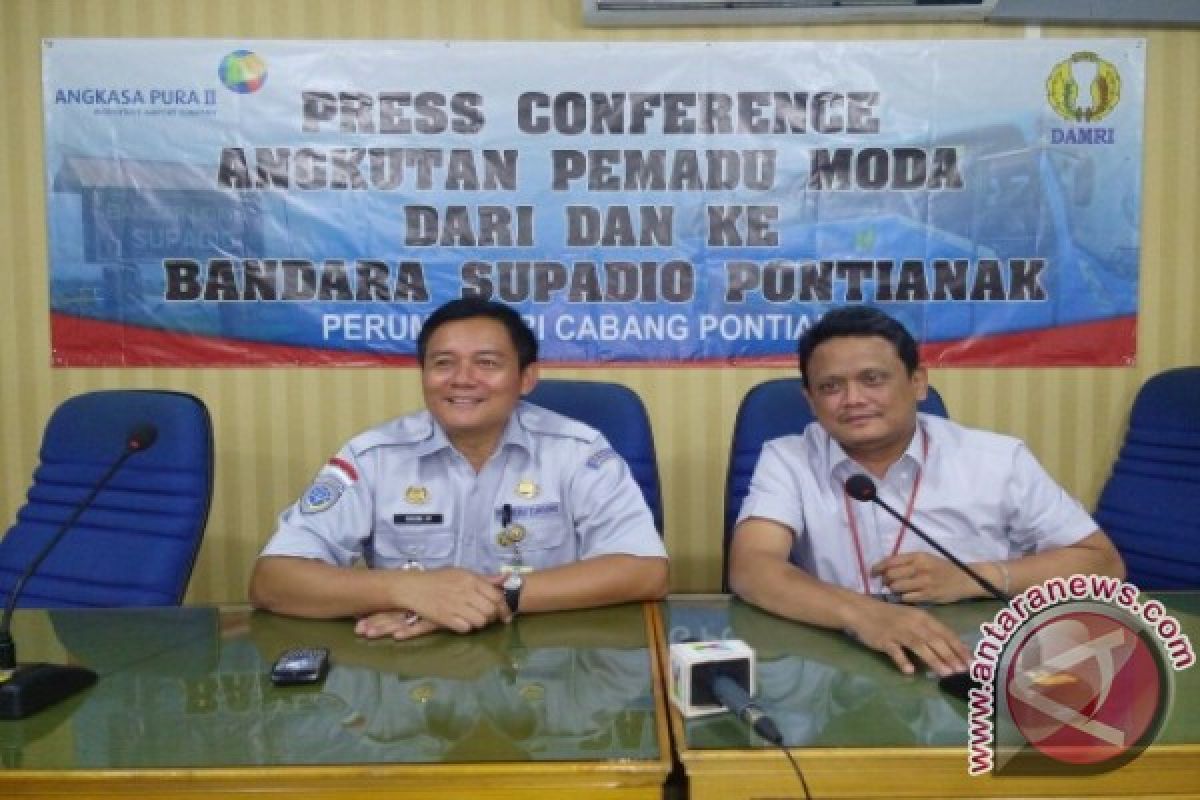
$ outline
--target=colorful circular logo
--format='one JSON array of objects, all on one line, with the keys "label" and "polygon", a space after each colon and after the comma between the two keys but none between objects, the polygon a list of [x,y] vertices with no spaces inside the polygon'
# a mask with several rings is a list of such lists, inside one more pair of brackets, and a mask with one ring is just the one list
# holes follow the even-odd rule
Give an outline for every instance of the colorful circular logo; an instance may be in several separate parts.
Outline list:
[{"label": "colorful circular logo", "polygon": [[218,68],[219,78],[228,89],[241,94],[247,94],[255,92],[265,84],[267,77],[267,68],[262,58],[252,51],[242,49],[230,53],[223,58]]},{"label": "colorful circular logo", "polygon": [[1031,747],[1054,760],[1065,764],[1096,766],[1124,756],[1152,741],[1164,717],[1169,691],[1168,674],[1159,649],[1139,625],[1113,608],[1092,603],[1067,606],[1036,618],[1014,640],[1005,654],[1006,667],[1000,672],[1009,718]]},{"label": "colorful circular logo", "polygon": [[1054,66],[1046,82],[1047,100],[1056,113],[1065,120],[1075,123],[1093,123],[1108,115],[1117,105],[1120,99],[1121,83],[1120,75],[1112,63],[1101,58],[1095,52],[1081,51]]}]

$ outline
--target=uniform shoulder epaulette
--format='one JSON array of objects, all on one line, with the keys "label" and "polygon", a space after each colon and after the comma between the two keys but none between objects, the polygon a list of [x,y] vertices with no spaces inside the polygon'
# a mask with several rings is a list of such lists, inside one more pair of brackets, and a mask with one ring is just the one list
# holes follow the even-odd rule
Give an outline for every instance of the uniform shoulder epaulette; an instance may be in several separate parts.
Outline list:
[{"label": "uniform shoulder epaulette", "polygon": [[427,410],[417,413],[395,418],[362,433],[350,440],[348,446],[355,455],[360,455],[378,447],[414,445],[427,440],[433,435],[433,419]]},{"label": "uniform shoulder epaulette", "polygon": [[595,429],[574,419],[536,405],[526,402],[521,404],[517,413],[521,425],[530,431],[542,434],[566,437],[589,443],[596,440],[601,434]]}]

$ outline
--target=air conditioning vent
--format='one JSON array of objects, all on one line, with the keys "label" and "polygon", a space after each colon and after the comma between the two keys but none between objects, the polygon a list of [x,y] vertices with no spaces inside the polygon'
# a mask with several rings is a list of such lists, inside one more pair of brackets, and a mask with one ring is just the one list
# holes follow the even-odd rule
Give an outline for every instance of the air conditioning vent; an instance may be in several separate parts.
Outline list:
[{"label": "air conditioning vent", "polygon": [[902,21],[918,22],[939,21],[1018,23],[1081,23],[1091,25],[1118,25],[1141,24],[1194,27],[1200,24],[1200,3],[1193,0],[581,0],[585,25],[596,27],[643,27],[664,26],[808,24]]},{"label": "air conditioning vent", "polygon": [[983,21],[996,4],[998,0],[582,0],[585,25],[593,26],[726,25],[811,24],[862,21]]}]

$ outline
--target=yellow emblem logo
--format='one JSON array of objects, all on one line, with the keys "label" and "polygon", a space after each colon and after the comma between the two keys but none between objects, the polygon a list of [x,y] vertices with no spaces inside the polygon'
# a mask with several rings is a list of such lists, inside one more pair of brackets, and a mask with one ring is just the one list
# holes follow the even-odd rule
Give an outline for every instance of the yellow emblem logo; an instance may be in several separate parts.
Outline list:
[{"label": "yellow emblem logo", "polygon": [[434,698],[436,692],[432,684],[424,682],[410,688],[409,693],[410,700],[417,703],[423,704]]},{"label": "yellow emblem logo", "polygon": [[405,498],[408,503],[416,505],[422,505],[428,502],[429,498],[428,490],[422,486],[411,486],[406,489]]},{"label": "yellow emblem logo", "polygon": [[538,485],[528,478],[521,479],[516,488],[516,494],[521,497],[527,499],[531,499],[537,496],[538,492]]},{"label": "yellow emblem logo", "polygon": [[1047,100],[1055,112],[1066,121],[1077,123],[1093,123],[1103,118],[1116,108],[1120,98],[1121,84],[1120,76],[1113,64],[1101,58],[1095,52],[1081,51],[1055,65],[1046,81]]},{"label": "yellow emblem logo", "polygon": [[538,702],[543,700],[545,696],[545,689],[543,685],[539,683],[530,683],[522,686],[518,691],[521,697],[528,702]]}]

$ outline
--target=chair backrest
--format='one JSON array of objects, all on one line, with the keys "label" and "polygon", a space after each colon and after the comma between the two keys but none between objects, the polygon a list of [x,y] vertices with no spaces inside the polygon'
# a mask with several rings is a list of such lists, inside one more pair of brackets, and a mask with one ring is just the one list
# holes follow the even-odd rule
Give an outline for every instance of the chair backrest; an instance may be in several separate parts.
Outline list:
[{"label": "chair backrest", "polygon": [[[803,394],[801,380],[797,377],[768,380],[751,388],[741,402],[735,420],[727,472],[723,543],[722,589],[728,591],[728,562],[733,530],[763,446],[769,440],[790,434],[800,434],[815,419]],[[919,404],[919,410],[944,417],[949,416],[940,394],[931,385],[926,399]]]},{"label": "chair backrest", "polygon": [[627,463],[647,502],[660,535],[664,530],[659,474],[651,425],[645,407],[637,393],[625,386],[612,382],[542,379],[525,399],[532,403],[580,421],[600,431]]},{"label": "chair backrest", "polygon": [[208,516],[213,484],[213,436],[209,412],[198,398],[178,391],[110,390],[86,393],[66,400],[54,411],[46,426],[31,488],[14,524],[0,542],[0,595],[4,600],[27,566],[124,452],[131,429],[147,423],[157,428],[157,438],[151,446],[130,456],[55,547],[26,584],[18,605],[24,607],[101,607],[178,605],[184,597]]},{"label": "chair backrest", "polygon": [[1168,370],[1147,380],[1134,398],[1127,434],[1096,506],[1097,523],[1112,539],[1126,562],[1129,581],[1144,589],[1200,589],[1200,366]]}]

